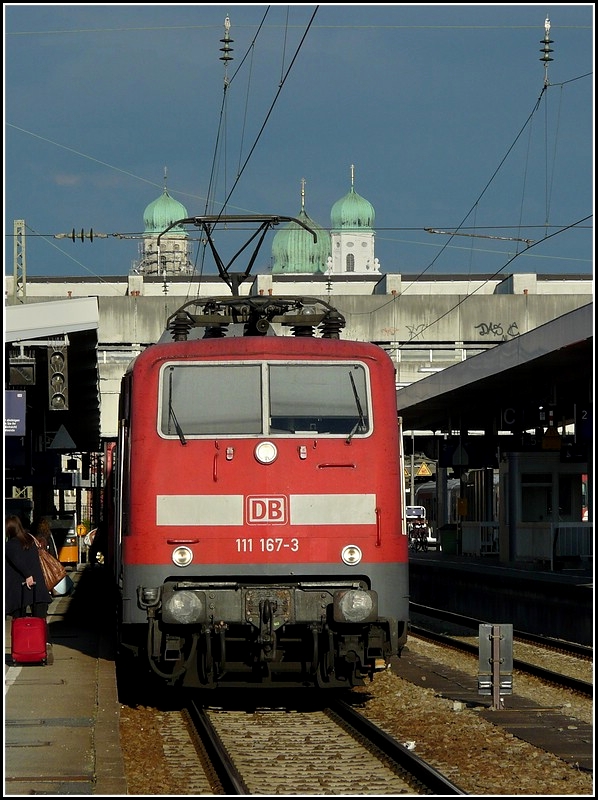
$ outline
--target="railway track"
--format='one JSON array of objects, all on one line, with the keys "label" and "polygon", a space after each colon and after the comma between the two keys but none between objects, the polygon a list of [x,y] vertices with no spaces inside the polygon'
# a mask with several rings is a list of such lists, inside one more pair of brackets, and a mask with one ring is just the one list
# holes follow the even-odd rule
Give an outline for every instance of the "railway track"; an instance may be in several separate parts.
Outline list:
[{"label": "railway track", "polygon": [[[295,695],[297,704],[290,708],[288,693],[283,696],[269,692],[247,698],[245,693],[227,694],[226,706],[221,706],[223,695],[215,693],[201,706],[164,712],[146,706],[142,731],[155,731],[163,746],[164,760],[160,773],[162,782],[151,779],[151,793],[159,793],[162,785],[166,794],[236,796],[240,794],[349,795],[427,794],[440,795],[479,793],[481,785],[511,792],[514,772],[508,770],[492,781],[491,775],[468,774],[469,764],[479,746],[479,726],[484,721],[514,737],[555,755],[583,773],[592,772],[591,726],[566,716],[567,700],[544,698],[534,703],[516,696],[509,697],[504,710],[485,709],[479,699],[475,673],[470,678],[435,661],[434,650],[447,644],[421,641],[412,630],[411,644],[394,666],[396,674],[432,693],[422,704],[422,710],[413,717],[410,692],[385,690],[392,685],[392,672],[377,676],[382,703],[370,709],[368,688],[345,696],[344,703],[334,704],[301,692]],[[443,746],[442,727],[455,725],[450,739],[461,742],[457,752]],[[452,720],[444,719],[442,702],[435,703],[436,696],[450,699],[454,704]],[[511,738],[497,750],[495,758],[501,763],[511,758]],[[447,662],[455,657],[457,670],[465,657],[446,648]],[[475,708],[476,723],[454,712]],[[474,625],[464,629],[472,639]],[[486,750],[492,736],[483,736]],[[543,770],[547,775],[552,768],[552,761]],[[141,733],[139,741],[148,741],[146,733]],[[405,710],[412,719],[404,724]],[[138,758],[139,745],[131,751]],[[444,721],[436,725],[437,713]]]},{"label": "railway track", "polygon": [[[577,643],[522,631],[513,630],[514,640],[534,644],[543,648],[589,660],[593,660],[593,648]],[[455,625],[478,630],[480,624],[487,624],[487,621],[424,605],[410,602],[410,610],[426,616],[444,620]]]},{"label": "railway track", "polygon": [[[566,688],[586,697],[593,697],[593,683],[577,677],[550,669],[537,663],[513,657],[513,668],[525,674],[534,676],[548,683]],[[592,659],[593,649],[577,644],[513,631],[514,642],[530,644],[545,651],[562,653],[586,661]],[[410,627],[410,634],[477,656],[479,652],[479,645],[464,640],[456,634],[435,632],[424,625],[412,625]],[[442,610],[411,603],[411,610],[425,616],[444,620],[452,625],[477,631],[481,621]]]},{"label": "railway track", "polygon": [[340,794],[416,794],[453,795],[465,793],[436,770],[344,702],[338,699],[326,708],[302,710],[273,706],[245,709],[204,708],[195,703],[189,704],[188,713],[195,731],[193,737],[203,762],[208,764],[212,774],[208,781],[213,792],[229,795],[273,794]]},{"label": "railway track", "polygon": [[[241,699],[255,703],[251,708],[229,697],[227,707],[205,707],[205,702],[221,704],[222,695],[202,699],[205,708],[187,711],[188,696],[159,709],[144,705],[123,709],[126,721],[122,736],[130,794],[203,795],[255,794],[338,795],[433,794],[515,794],[536,789],[545,794],[560,794],[564,781],[583,795],[593,767],[592,726],[567,715],[555,688],[538,695],[510,696],[504,711],[490,710],[479,701],[476,678],[458,670],[465,656],[444,649],[446,664],[455,662],[455,668],[445,667],[434,658],[439,645],[414,638],[393,669],[378,674],[372,685],[342,696],[346,705],[359,714],[357,732],[350,737],[343,725],[344,708],[330,705],[330,697],[317,699],[301,692],[294,709],[268,697],[262,706],[256,697]],[[409,775],[402,772],[385,753],[386,733],[392,747],[413,762]],[[198,711],[208,722],[208,734],[191,719]],[[375,739],[368,721],[386,732]],[[479,769],[480,746],[483,751],[484,770]],[[456,785],[453,790],[445,784],[443,775]],[[422,771],[415,753],[426,762]],[[527,751],[528,743],[540,750]],[[440,774],[440,778],[426,764],[432,765]]]}]

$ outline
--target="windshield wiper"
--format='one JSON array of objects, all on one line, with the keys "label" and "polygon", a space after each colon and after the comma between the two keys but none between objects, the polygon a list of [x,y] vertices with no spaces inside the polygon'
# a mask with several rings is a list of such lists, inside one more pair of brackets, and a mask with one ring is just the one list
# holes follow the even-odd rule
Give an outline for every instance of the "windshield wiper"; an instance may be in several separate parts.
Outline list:
[{"label": "windshield wiper", "polygon": [[346,443],[350,443],[353,436],[359,429],[364,430],[366,429],[365,419],[359,396],[353,376],[351,372],[349,372],[349,376],[353,392],[358,413],[358,421],[355,425],[346,439]]},{"label": "windshield wiper", "polygon": [[168,401],[169,417],[169,421],[171,418],[175,426],[175,430],[179,438],[182,445],[186,445],[187,442],[177,418],[172,404],[172,384],[173,372],[171,368],[169,375],[169,396]]}]

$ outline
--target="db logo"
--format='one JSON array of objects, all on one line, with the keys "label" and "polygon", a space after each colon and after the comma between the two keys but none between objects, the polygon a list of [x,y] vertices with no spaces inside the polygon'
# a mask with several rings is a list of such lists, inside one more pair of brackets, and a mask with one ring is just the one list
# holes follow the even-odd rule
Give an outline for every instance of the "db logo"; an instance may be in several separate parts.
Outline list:
[{"label": "db logo", "polygon": [[286,499],[284,496],[276,497],[252,497],[250,496],[246,498],[246,515],[248,524],[283,524],[287,522],[286,503]]}]

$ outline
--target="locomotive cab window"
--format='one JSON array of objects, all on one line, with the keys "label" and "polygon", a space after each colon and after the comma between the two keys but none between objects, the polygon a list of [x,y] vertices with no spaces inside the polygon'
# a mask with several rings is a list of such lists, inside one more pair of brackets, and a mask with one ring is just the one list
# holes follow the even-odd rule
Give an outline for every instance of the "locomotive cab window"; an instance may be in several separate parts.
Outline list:
[{"label": "locomotive cab window", "polygon": [[184,440],[188,436],[217,435],[242,435],[311,434],[357,436],[369,433],[370,411],[366,370],[362,364],[344,363],[315,364],[309,363],[239,363],[223,364],[168,364],[161,370],[159,419],[161,435]]},{"label": "locomotive cab window", "polygon": [[269,369],[270,413],[271,432],[336,434],[344,435],[368,432],[369,420],[365,371],[363,365],[345,364],[271,364]]},{"label": "locomotive cab window", "polygon": [[261,373],[260,363],[249,365],[169,364],[162,370],[161,391],[161,433],[167,436],[246,434],[256,434],[262,432]]}]

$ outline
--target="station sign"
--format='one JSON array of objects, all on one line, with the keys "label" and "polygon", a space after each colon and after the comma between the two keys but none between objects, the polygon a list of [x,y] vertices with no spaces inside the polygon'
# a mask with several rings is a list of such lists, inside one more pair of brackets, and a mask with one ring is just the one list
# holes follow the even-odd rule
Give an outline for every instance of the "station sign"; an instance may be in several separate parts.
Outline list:
[{"label": "station sign", "polygon": [[26,392],[17,390],[5,390],[5,436],[24,436],[26,433],[26,427],[25,423],[26,417]]}]

